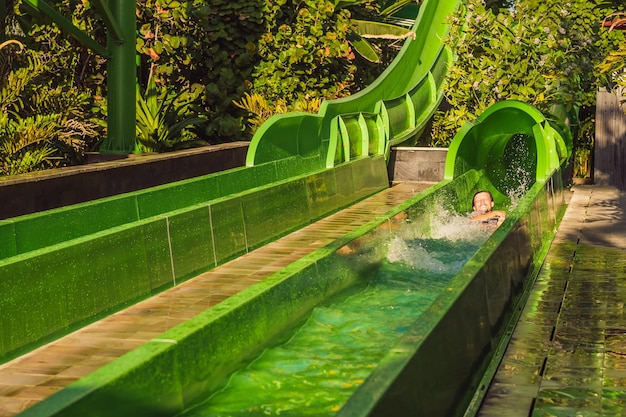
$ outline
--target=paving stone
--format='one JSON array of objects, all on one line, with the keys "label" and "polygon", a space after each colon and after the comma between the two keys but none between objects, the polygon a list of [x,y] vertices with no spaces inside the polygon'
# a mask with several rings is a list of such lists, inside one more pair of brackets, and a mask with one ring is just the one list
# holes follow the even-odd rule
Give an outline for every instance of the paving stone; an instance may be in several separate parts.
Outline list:
[{"label": "paving stone", "polygon": [[[626,252],[626,222],[624,214],[626,207],[626,194],[610,187],[574,186],[570,201],[536,283],[528,299],[527,306],[532,303],[532,308],[525,308],[512,337],[516,344],[510,344],[479,411],[480,416],[503,416],[519,402],[520,393],[536,392],[530,413],[524,408],[527,416],[609,416],[626,415],[626,312],[623,307],[626,300]],[[536,357],[537,350],[531,348],[545,342],[545,333],[531,332],[522,323],[537,322],[537,317],[545,317],[544,323],[555,320],[554,332],[548,342],[550,346],[543,359]],[[517,378],[521,383],[507,386],[506,393],[502,389],[502,380],[513,382],[510,369],[533,369],[541,359],[545,361],[544,369],[534,378]],[[572,266],[566,274],[558,274],[551,263]],[[525,342],[530,354],[520,352]]]}]

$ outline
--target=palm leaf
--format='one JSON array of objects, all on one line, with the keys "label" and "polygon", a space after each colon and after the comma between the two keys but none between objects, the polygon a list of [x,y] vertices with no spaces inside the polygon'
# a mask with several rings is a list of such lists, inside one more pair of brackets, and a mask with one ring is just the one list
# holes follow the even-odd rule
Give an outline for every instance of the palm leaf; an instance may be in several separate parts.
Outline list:
[{"label": "palm leaf", "polygon": [[181,103],[176,100],[183,97],[186,92],[182,92],[175,97],[169,98],[163,94],[159,94],[158,88],[152,77],[148,83],[144,98],[137,92],[136,105],[136,134],[141,150],[146,151],[164,152],[180,148],[182,143],[190,144],[189,135],[185,135],[185,128],[205,122],[206,120],[201,118],[186,116],[190,102]]},{"label": "palm leaf", "polygon": [[19,41],[10,39],[11,40],[7,40],[1,43],[0,44],[0,49],[2,49],[10,44],[16,44],[19,46],[20,50],[23,50],[24,48],[23,44],[20,42]]},{"label": "palm leaf", "polygon": [[384,8],[379,14],[381,15],[379,16],[387,17],[391,16],[400,10],[404,7],[410,4],[415,3],[415,0],[398,0],[393,2],[389,5]]}]

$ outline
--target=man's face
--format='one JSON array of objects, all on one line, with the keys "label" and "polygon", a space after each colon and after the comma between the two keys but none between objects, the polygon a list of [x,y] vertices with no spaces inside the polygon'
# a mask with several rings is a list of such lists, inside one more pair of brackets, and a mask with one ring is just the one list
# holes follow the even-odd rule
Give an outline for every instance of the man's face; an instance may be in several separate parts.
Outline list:
[{"label": "man's face", "polygon": [[489,193],[485,192],[481,192],[474,197],[473,210],[481,214],[485,214],[493,209],[494,203],[491,199]]}]

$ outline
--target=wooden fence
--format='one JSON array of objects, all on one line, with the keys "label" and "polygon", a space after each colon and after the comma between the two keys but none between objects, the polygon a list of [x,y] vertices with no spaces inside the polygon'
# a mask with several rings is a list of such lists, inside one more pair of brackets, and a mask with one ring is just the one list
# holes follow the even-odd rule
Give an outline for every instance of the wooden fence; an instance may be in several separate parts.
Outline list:
[{"label": "wooden fence", "polygon": [[611,92],[601,89],[597,95],[595,140],[593,182],[598,185],[613,186],[621,190],[626,190],[626,103],[621,102],[626,99],[624,90]]}]

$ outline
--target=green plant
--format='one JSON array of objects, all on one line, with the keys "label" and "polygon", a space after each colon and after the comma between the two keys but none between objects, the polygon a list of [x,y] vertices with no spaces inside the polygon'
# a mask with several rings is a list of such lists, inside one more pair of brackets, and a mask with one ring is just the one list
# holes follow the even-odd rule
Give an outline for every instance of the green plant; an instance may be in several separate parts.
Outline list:
[{"label": "green plant", "polygon": [[[90,123],[94,120],[106,120],[106,115],[96,98],[106,96],[106,59],[95,54],[73,37],[62,31],[60,27],[36,12],[23,0],[7,1],[5,28],[10,29],[14,38],[19,39],[30,51],[35,51],[47,62],[49,69],[46,74],[46,80],[53,85],[67,85],[76,88],[80,95],[84,93],[89,101],[85,109],[85,117]],[[89,1],[46,0],[49,5],[102,45],[106,45],[106,33],[103,22]],[[106,133],[104,127],[100,127],[97,136],[85,138],[88,149],[93,147],[96,141]]]},{"label": "green plant", "polygon": [[[277,102],[280,98],[290,103],[307,98],[333,99],[347,96],[364,88],[372,78],[368,72],[373,67],[379,73],[391,59],[388,53],[383,60],[380,50],[369,41],[383,39],[395,40],[415,35],[411,30],[398,26],[376,21],[375,18],[382,19],[376,2],[357,0],[300,0],[266,1],[265,15],[266,29],[258,44],[258,50],[261,60],[254,70],[251,91],[264,97],[270,102]],[[391,2],[400,8],[405,5],[404,1]],[[393,11],[391,4],[387,10]]]},{"label": "green plant", "polygon": [[297,101],[288,106],[284,100],[280,99],[274,103],[270,103],[261,95],[254,93],[245,93],[243,98],[233,103],[239,108],[244,109],[248,112],[249,116],[247,120],[253,133],[268,119],[273,115],[285,113],[289,111],[293,111],[313,113],[318,113],[322,100],[319,98],[297,100]]},{"label": "green plant", "polygon": [[[357,53],[370,62],[381,63],[380,50],[376,45],[369,42],[368,39],[383,39],[395,41],[404,39],[408,37],[415,39],[415,33],[410,29],[394,24],[371,20],[353,19],[349,20],[353,28],[347,34],[347,39]],[[410,3],[408,0],[399,0],[390,2],[379,14],[380,17],[388,17]],[[357,5],[365,5],[367,9],[368,1],[362,0],[334,0],[334,7],[335,11]]]},{"label": "green plant", "polygon": [[[194,104],[197,114],[207,119],[195,132],[207,142],[216,143],[244,139],[250,133],[245,123],[246,111],[234,105],[246,92],[262,94],[271,103],[283,98],[288,103],[302,102],[306,98],[332,98],[343,97],[361,89],[375,78],[384,69],[392,54],[386,49],[378,51],[380,64],[372,64],[357,54],[344,34],[361,31],[355,21],[371,21],[379,14],[376,1],[327,2],[320,0],[293,1],[289,0],[213,0],[209,3],[204,0],[137,0],[137,51],[139,58],[139,85],[142,92],[147,88],[148,81],[152,75],[160,91],[167,91],[168,96],[200,87],[204,88]],[[94,54],[45,18],[26,8],[22,0],[7,1],[5,28],[15,28],[25,46],[39,49],[56,66],[47,74],[53,84],[69,83],[92,98],[85,118],[106,121],[107,95],[105,59]],[[101,44],[106,45],[106,31],[93,1],[46,0],[48,4]],[[97,150],[99,137],[105,136],[105,125],[101,125],[98,135],[85,139],[89,150]],[[413,0],[392,0],[386,4],[400,8]],[[292,39],[281,38],[283,29],[294,35]],[[381,40],[361,37],[364,41],[376,45]]]},{"label": "green plant", "polygon": [[1,43],[0,44],[0,50],[12,44],[15,44],[19,46],[20,50],[23,50],[24,47],[22,43],[16,40],[12,39],[8,40],[7,40]]},{"label": "green plant", "polygon": [[593,153],[595,138],[595,117],[591,115],[581,122],[579,128],[574,136],[573,147],[574,147],[573,152],[574,156],[573,161],[573,176],[577,178],[589,178],[591,175]]},{"label": "green plant", "polygon": [[[624,42],[624,36],[622,36],[622,41],[617,49],[611,52],[604,60],[604,61],[598,64],[598,70],[602,73],[607,75],[619,85],[626,88],[626,78],[623,74],[626,67],[626,42]],[[610,32],[621,25],[626,25],[626,12],[614,12],[605,17],[604,21],[610,23],[608,30]]]},{"label": "green plant", "polygon": [[354,55],[346,39],[351,30],[350,13],[345,9],[336,10],[332,2],[325,0],[309,0],[299,3],[284,0],[273,2],[267,1],[265,13],[266,29],[258,45],[261,62],[257,65],[253,74],[252,91],[273,102],[283,99],[287,102],[293,102],[307,94],[312,97],[335,98],[349,95],[354,82],[356,67],[353,63]]},{"label": "green plant", "polygon": [[261,95],[254,93],[244,93],[244,95],[240,100],[232,102],[236,106],[247,111],[249,115],[247,121],[250,126],[253,133],[268,119],[275,114],[285,113],[288,110],[284,100],[280,100],[276,103],[271,104]]},{"label": "green plant", "polygon": [[145,88],[148,78],[147,73],[153,73],[159,88],[168,90],[170,94],[192,88],[194,84],[204,87],[195,104],[198,112],[206,119],[199,134],[208,142],[213,143],[240,140],[244,133],[243,119],[245,112],[233,105],[233,100],[239,100],[250,84],[252,70],[258,61],[257,44],[264,28],[263,24],[262,1],[236,0],[213,0],[209,3],[203,0],[139,0],[137,4],[138,28],[137,50],[141,57],[140,74],[141,85]]},{"label": "green plant", "polygon": [[602,78],[598,71],[594,70],[594,65],[602,59],[613,43],[605,40],[600,29],[600,12],[595,7],[597,2],[584,0],[518,0],[511,9],[494,11],[486,8],[482,1],[470,0],[464,8],[451,18],[452,29],[446,41],[456,55],[456,60],[449,72],[445,87],[446,100],[450,108],[434,122],[434,131],[443,136],[431,141],[447,145],[460,127],[466,122],[474,119],[493,103],[507,99],[515,99],[530,103],[547,115],[553,105],[562,105],[569,109],[594,103],[597,88]]},{"label": "green plant", "polygon": [[573,168],[573,178],[590,178],[591,172],[591,150],[587,149],[574,149]]},{"label": "green plant", "polygon": [[194,99],[189,100],[189,93],[184,91],[173,97],[168,97],[166,90],[159,94],[154,78],[150,77],[144,98],[137,92],[137,105],[136,136],[140,147],[139,151],[146,152],[165,152],[203,145],[204,141],[198,139],[191,129],[205,122],[204,118],[190,116],[187,112]]},{"label": "green plant", "polygon": [[[8,55],[0,56],[0,97],[0,175],[14,175],[50,167],[62,166],[78,161],[85,147],[84,138],[97,134],[95,124],[85,118],[83,110],[89,97],[72,86],[64,85],[50,86],[46,81],[47,72],[50,68],[49,63],[45,61],[35,52],[25,51],[22,56]],[[8,59],[12,65],[5,65]]]}]

